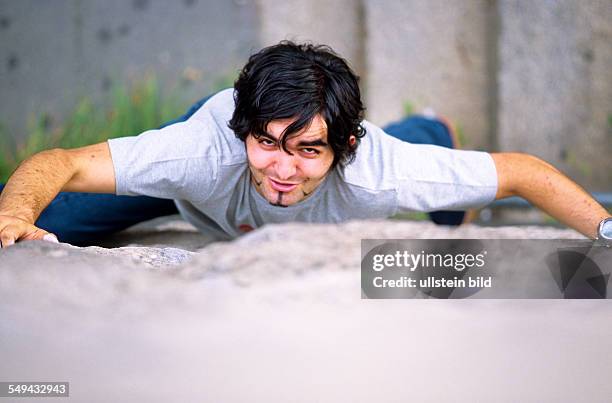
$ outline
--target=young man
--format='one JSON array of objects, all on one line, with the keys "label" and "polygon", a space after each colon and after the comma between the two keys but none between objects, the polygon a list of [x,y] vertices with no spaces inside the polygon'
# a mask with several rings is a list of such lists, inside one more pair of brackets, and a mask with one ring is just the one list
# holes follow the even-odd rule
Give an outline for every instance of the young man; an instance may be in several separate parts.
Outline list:
[{"label": "young man", "polygon": [[[53,232],[62,240],[81,244],[141,221],[177,211],[196,227],[225,240],[266,224],[291,221],[308,222],[339,222],[351,219],[388,217],[402,211],[460,210],[485,205],[496,198],[518,195],[589,237],[596,238],[598,224],[610,215],[581,188],[544,161],[525,154],[480,152],[453,150],[448,128],[439,121],[416,118],[386,128],[395,138],[363,119],[363,109],[357,77],[343,60],[326,47],[281,42],[250,57],[233,88],[199,102],[185,116],[160,129],[73,150],[48,150],[28,159],[13,173],[0,197],[0,240],[5,247],[24,239],[54,239]],[[441,222],[458,224],[463,213],[442,213]],[[414,144],[420,141],[446,146]],[[424,133],[426,140],[417,138]]]}]

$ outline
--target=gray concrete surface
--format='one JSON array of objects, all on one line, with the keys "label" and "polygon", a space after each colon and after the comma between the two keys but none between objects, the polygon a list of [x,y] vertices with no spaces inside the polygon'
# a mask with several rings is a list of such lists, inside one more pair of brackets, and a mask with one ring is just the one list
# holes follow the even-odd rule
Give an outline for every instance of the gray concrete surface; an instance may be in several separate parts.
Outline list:
[{"label": "gray concrete surface", "polygon": [[296,0],[256,0],[260,18],[259,38],[262,46],[267,46],[286,39],[301,42],[307,41],[329,45],[347,60],[360,76],[365,74],[364,57],[364,28],[362,1],[354,0],[337,0],[333,1],[317,0],[304,1]]},{"label": "gray concrete surface", "polygon": [[[138,233],[131,238],[130,247],[117,249],[79,248],[42,242],[21,243],[0,252],[0,380],[55,380],[70,381],[71,401],[103,402],[222,401],[372,402],[411,401],[474,401],[474,396],[487,401],[604,401],[612,392],[608,378],[612,364],[607,358],[612,347],[611,306],[605,301],[521,300],[444,301],[418,300],[360,300],[359,241],[362,237],[423,237],[580,238],[574,231],[535,227],[481,228],[469,225],[453,231],[425,223],[373,221],[336,225],[282,225],[265,227],[233,242],[210,244],[177,266],[177,260],[160,263],[162,246],[138,248]],[[173,230],[188,231],[182,222],[155,223],[162,234]],[[170,235],[163,248],[174,246]]]},{"label": "gray concrete surface", "polygon": [[612,76],[612,48],[610,44],[612,36],[612,1],[580,1],[565,0],[553,2],[508,1],[499,3],[501,26],[499,46],[499,129],[498,136],[501,149],[532,153],[552,163],[589,189],[610,192],[612,183]]},{"label": "gray concrete surface", "polygon": [[442,0],[429,1],[423,0],[403,1],[397,0],[365,1],[367,34],[366,49],[368,118],[374,122],[383,125],[404,116],[404,103],[409,102],[417,112],[426,107],[432,107],[439,113],[453,119],[466,135],[465,147],[473,148],[489,146],[490,129],[487,106],[489,102],[487,51],[488,42],[494,40],[487,31],[487,1],[454,2],[449,7],[449,2]]},{"label": "gray concrete surface", "polygon": [[173,2],[154,0],[138,0],[82,1],[60,0],[51,2],[26,0],[22,1],[0,0],[0,78],[0,119],[14,137],[24,138],[28,116],[49,113],[56,122],[73,109],[79,96],[88,95],[100,104],[115,83],[121,85],[140,79],[147,73],[156,74],[167,94],[174,91],[187,104],[208,94],[222,81],[234,76],[252,51],[258,48],[256,36],[257,13],[253,2],[206,0],[185,0]]}]

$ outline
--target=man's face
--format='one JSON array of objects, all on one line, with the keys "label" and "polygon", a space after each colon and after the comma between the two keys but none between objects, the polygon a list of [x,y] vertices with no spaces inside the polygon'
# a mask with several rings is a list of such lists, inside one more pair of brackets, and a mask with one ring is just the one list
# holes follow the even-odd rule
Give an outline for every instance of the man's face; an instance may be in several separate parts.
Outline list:
[{"label": "man's face", "polygon": [[292,123],[294,119],[274,120],[267,125],[267,133],[257,138],[250,134],[246,140],[246,148],[249,165],[252,175],[252,181],[258,192],[271,204],[281,206],[290,206],[308,197],[323,180],[330,170],[334,157],[333,151],[327,141],[327,125],[320,115],[316,115],[310,126],[295,134],[286,140],[286,148],[289,153],[280,146],[279,139],[285,128]]}]

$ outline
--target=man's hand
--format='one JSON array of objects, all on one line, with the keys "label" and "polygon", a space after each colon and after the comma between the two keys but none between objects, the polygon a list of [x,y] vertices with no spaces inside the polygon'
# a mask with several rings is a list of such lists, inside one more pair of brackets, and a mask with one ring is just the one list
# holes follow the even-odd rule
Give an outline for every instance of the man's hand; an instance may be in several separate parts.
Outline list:
[{"label": "man's hand", "polygon": [[3,249],[9,246],[20,240],[44,240],[57,243],[58,239],[55,235],[48,232],[33,225],[22,219],[10,216],[0,215],[0,245]]},{"label": "man's hand", "polygon": [[16,241],[38,239],[57,241],[55,236],[39,228],[34,225],[40,214],[60,191],[110,193],[115,193],[115,181],[114,170],[108,144],[105,142],[70,150],[56,149],[44,151],[29,158],[21,164],[9,179],[0,196],[0,239],[3,247],[11,245]]}]

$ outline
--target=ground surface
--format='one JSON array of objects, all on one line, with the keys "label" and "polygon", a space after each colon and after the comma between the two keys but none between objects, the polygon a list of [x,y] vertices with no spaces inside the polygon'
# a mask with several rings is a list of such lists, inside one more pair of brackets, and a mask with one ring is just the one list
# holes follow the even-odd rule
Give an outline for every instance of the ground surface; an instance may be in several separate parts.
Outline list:
[{"label": "ground surface", "polygon": [[483,228],[469,225],[453,231],[425,223],[389,221],[354,222],[341,225],[285,225],[265,227],[230,243],[212,243],[185,223],[171,218],[146,225],[105,241],[105,245],[130,245],[114,248],[91,247],[83,248],[40,242],[21,243],[0,252],[0,380],[25,380],[70,381],[71,401],[305,401],[474,401],[477,395],[480,401],[605,401],[612,393],[609,377],[612,372],[612,305],[606,300],[362,300],[360,296],[360,239],[368,238],[581,238],[574,231],[537,227]]}]

